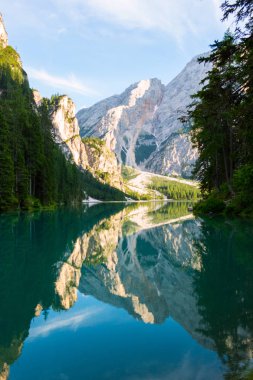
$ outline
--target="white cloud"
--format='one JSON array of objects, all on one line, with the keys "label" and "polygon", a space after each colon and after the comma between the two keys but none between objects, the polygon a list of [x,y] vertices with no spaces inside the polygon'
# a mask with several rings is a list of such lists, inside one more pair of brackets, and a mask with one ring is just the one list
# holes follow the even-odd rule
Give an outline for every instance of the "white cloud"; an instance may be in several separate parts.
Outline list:
[{"label": "white cloud", "polygon": [[60,89],[65,91],[68,90],[84,95],[95,95],[98,93],[86,85],[76,78],[75,74],[71,74],[65,77],[56,76],[49,73],[43,69],[36,69],[29,67],[27,69],[28,75],[30,78],[35,79],[45,84],[50,87]]},{"label": "white cloud", "polygon": [[[116,32],[110,26],[117,26],[117,36],[119,30],[125,30],[158,31],[168,36],[181,46],[188,37],[201,39],[212,31],[217,30],[223,30],[228,26],[220,21],[222,14],[220,7],[222,0],[127,0],[48,0],[46,1],[38,0],[39,6],[31,0],[16,0],[13,5],[9,0],[2,0],[4,4],[5,9],[16,17],[15,23],[20,26],[27,24],[48,38],[58,38],[68,24],[68,32],[72,33],[70,29],[79,30],[81,35],[95,33],[99,33],[99,28],[107,28],[111,34]],[[22,11],[22,18],[17,19]],[[10,9],[15,6],[14,10]],[[106,26],[102,25],[104,22]]]},{"label": "white cloud", "polygon": [[57,330],[62,329],[68,329],[75,330],[79,327],[96,323],[96,316],[100,317],[102,309],[96,308],[90,308],[84,312],[73,315],[70,317],[65,318],[62,316],[57,317],[49,321],[44,322],[44,324],[40,326],[31,328],[29,335],[29,338],[34,339],[40,337],[44,337]]},{"label": "white cloud", "polygon": [[83,18],[86,22],[90,19],[99,19],[126,29],[156,30],[164,33],[181,43],[188,34],[201,38],[201,33],[207,32],[215,27],[222,28],[222,24],[220,23],[221,13],[219,9],[221,0],[159,0],[64,0],[51,0],[59,7],[64,10],[72,9],[68,16],[79,20]]}]

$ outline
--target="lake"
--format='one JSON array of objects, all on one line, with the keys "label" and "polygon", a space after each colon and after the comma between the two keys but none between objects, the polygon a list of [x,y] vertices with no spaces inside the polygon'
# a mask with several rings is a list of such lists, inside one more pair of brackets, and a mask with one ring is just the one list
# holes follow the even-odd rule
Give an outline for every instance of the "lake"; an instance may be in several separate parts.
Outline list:
[{"label": "lake", "polygon": [[52,212],[46,212],[0,215],[0,380],[101,380],[105,379],[130,380],[178,380],[253,379],[253,223],[247,220],[216,218],[194,218],[188,211],[188,203],[157,203],[132,204],[99,204],[79,209],[62,209]]}]

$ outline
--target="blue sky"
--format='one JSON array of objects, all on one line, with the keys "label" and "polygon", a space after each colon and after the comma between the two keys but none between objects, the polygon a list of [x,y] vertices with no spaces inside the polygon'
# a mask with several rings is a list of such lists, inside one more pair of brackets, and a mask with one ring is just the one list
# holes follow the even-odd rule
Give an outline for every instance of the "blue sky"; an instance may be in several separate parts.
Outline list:
[{"label": "blue sky", "polygon": [[1,0],[1,10],[9,36],[9,43],[20,52],[24,68],[28,73],[31,86],[38,89],[44,97],[55,93],[68,94],[75,102],[78,109],[84,106],[89,106],[101,99],[123,91],[129,85],[142,79],[157,77],[167,84],[185,65],[192,57],[208,50],[211,42],[222,37],[228,25],[221,24],[220,0]]}]

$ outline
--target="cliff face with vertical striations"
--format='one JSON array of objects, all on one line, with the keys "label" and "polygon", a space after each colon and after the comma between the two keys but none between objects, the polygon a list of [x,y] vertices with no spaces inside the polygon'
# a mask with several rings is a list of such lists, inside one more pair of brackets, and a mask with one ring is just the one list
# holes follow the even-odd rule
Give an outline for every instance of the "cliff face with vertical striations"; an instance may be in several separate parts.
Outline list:
[{"label": "cliff face with vertical striations", "polygon": [[190,139],[190,125],[184,125],[178,119],[186,113],[187,107],[191,102],[191,96],[201,88],[200,82],[205,76],[210,67],[202,63],[198,64],[198,57],[195,57],[184,69],[179,75],[166,86],[157,79],[143,80],[127,88],[122,94],[111,97],[100,102],[89,108],[80,110],[77,114],[82,136],[93,136],[102,138],[110,149],[114,150],[120,162],[124,164],[164,175],[178,175],[186,177],[191,175],[192,167],[197,157],[197,152],[192,146]]},{"label": "cliff face with vertical striations", "polygon": [[81,129],[81,135],[86,136],[93,136],[103,138],[110,149],[114,150],[120,162],[135,167],[139,162],[140,154],[136,153],[137,146],[145,144],[147,150],[155,149],[155,137],[152,132],[152,128],[151,121],[158,105],[162,99],[164,91],[164,87],[158,79],[153,79],[149,80],[143,80],[136,84],[129,87],[123,94],[107,99],[88,109],[79,111],[77,115]]},{"label": "cliff face with vertical striations", "polygon": [[74,102],[67,96],[59,96],[54,102],[51,112],[51,118],[54,128],[53,132],[55,141],[59,144],[62,150],[68,159],[72,159],[79,168],[90,172],[98,179],[102,182],[121,190],[123,189],[123,180],[122,182],[120,167],[117,161],[115,154],[102,142],[86,139],[83,141],[79,133],[79,126],[75,114],[76,111]]}]

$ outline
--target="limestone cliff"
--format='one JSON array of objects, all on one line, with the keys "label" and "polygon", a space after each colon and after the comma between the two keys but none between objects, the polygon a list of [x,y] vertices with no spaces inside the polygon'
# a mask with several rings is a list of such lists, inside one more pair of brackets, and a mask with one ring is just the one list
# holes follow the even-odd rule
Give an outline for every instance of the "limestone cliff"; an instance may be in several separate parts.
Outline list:
[{"label": "limestone cliff", "polygon": [[123,190],[123,183],[119,166],[115,155],[105,144],[88,140],[83,141],[79,133],[79,127],[78,122],[75,116],[75,106],[72,100],[66,96],[61,96],[54,99],[51,112],[51,118],[54,129],[53,131],[55,140],[60,146],[67,158],[73,160],[80,169],[88,170],[90,172],[98,179],[102,182],[119,189]]},{"label": "limestone cliff", "polygon": [[0,46],[1,44],[3,48],[7,47],[8,43],[8,35],[5,28],[2,15],[0,12]]},{"label": "limestone cliff", "polygon": [[33,94],[34,100],[38,108],[40,106],[43,98],[42,97],[39,91],[34,89],[33,92]]}]

